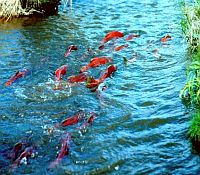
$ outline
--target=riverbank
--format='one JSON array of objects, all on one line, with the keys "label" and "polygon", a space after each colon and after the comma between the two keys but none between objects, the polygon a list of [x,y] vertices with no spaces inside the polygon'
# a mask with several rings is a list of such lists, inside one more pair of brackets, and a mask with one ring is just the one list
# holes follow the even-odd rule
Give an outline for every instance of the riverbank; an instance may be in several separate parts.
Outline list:
[{"label": "riverbank", "polygon": [[199,126],[200,122],[200,111],[199,113],[200,105],[200,0],[194,0],[193,4],[184,4],[183,7],[184,20],[181,23],[183,33],[185,38],[188,45],[188,50],[191,60],[191,64],[188,66],[187,71],[187,81],[182,89],[181,88],[180,94],[180,98],[188,103],[193,106],[194,106],[195,111],[193,115],[190,124],[191,122],[189,129],[188,134],[190,138],[193,142],[194,143],[200,142],[200,130]]},{"label": "riverbank", "polygon": [[31,15],[51,15],[56,13],[58,9],[59,0],[0,0],[0,19],[3,20],[7,21],[13,18],[14,17],[24,16]]}]

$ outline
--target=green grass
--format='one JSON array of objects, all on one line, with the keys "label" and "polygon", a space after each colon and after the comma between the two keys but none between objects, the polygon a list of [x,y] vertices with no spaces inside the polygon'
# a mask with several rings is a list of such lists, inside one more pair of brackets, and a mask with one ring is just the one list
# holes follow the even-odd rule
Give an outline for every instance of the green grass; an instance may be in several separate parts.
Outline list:
[{"label": "green grass", "polygon": [[194,147],[199,148],[197,149],[199,153],[200,152],[200,148],[199,150],[200,144],[200,111],[199,113],[200,107],[200,0],[194,0],[193,2],[189,4],[183,3],[183,10],[184,18],[181,22],[182,31],[187,43],[189,52],[191,55],[190,57],[192,58],[191,63],[188,67],[186,72],[187,76],[187,80],[184,86],[180,91],[180,95],[179,95],[181,99],[188,102],[194,106],[194,110],[195,112],[192,116],[188,132],[188,135],[192,142]]},{"label": "green grass", "polygon": [[184,36],[185,37],[188,44],[189,49],[193,52],[197,50],[199,48],[200,38],[200,0],[194,0],[193,4],[191,5],[189,5],[185,3],[183,3],[183,10],[184,18],[181,22],[182,29]]},{"label": "green grass", "polygon": [[180,95],[179,95],[181,99],[188,101],[192,104],[195,104],[198,109],[200,105],[200,0],[194,0],[192,4],[188,5],[190,4],[183,3],[183,10],[184,18],[181,22],[182,31],[188,45],[188,49],[189,49],[191,55],[192,61],[191,65],[187,68],[187,81],[184,86],[180,91]]},{"label": "green grass", "polygon": [[189,101],[191,104],[195,104],[198,109],[200,105],[200,62],[199,60],[200,56],[200,52],[198,52],[198,53],[193,59],[193,61],[189,67],[188,66],[187,73],[187,81],[184,86],[181,90],[180,93],[180,97],[181,99]]},{"label": "green grass", "polygon": [[196,141],[199,142],[200,140],[200,112],[196,112],[198,113],[193,114],[192,119],[190,122],[190,126],[188,131],[188,135],[189,137],[192,141]]}]

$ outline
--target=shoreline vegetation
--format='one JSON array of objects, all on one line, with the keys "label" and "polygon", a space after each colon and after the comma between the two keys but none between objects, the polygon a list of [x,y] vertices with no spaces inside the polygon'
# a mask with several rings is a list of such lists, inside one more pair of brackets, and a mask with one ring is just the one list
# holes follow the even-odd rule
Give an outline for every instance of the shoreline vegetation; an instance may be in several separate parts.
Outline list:
[{"label": "shoreline vegetation", "polygon": [[8,21],[14,17],[27,16],[32,16],[51,15],[56,13],[58,9],[58,7],[60,0],[0,0],[0,20],[3,21]]},{"label": "shoreline vegetation", "polygon": [[189,54],[191,58],[191,63],[188,67],[186,72],[187,78],[187,80],[184,86],[180,91],[180,98],[192,106],[194,112],[191,117],[190,126],[189,125],[188,135],[193,144],[194,148],[199,152],[200,152],[199,145],[200,147],[200,0],[194,0],[192,3],[188,4],[184,2],[183,5],[183,10],[184,18],[181,22],[182,31],[187,43],[188,49]]}]

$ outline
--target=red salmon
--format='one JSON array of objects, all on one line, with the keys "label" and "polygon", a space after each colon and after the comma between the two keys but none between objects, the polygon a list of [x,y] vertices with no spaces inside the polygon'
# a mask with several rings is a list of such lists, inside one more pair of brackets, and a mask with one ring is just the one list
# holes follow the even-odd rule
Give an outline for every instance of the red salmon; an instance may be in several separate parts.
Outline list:
[{"label": "red salmon", "polygon": [[80,73],[80,74],[68,77],[67,81],[70,83],[76,83],[85,82],[87,78],[87,74],[83,73]]},{"label": "red salmon", "polygon": [[17,142],[19,143],[16,143],[11,151],[8,156],[12,161],[15,160],[17,155],[22,148],[22,144],[23,146],[22,142]]},{"label": "red salmon", "polygon": [[27,69],[25,69],[21,71],[17,71],[10,79],[9,77],[8,81],[3,85],[8,86],[10,85],[18,79],[22,77],[23,77],[29,73],[29,70]]},{"label": "red salmon", "polygon": [[15,168],[17,166],[21,163],[22,159],[25,159],[27,161],[28,158],[31,157],[32,154],[34,149],[33,148],[32,146],[28,147],[20,154],[20,155],[14,162],[11,167],[11,168]]},{"label": "red salmon", "polygon": [[113,65],[109,65],[111,66],[108,66],[104,72],[103,72],[101,77],[99,78],[99,82],[103,82],[106,78],[110,77],[112,73],[116,71],[118,69]]},{"label": "red salmon", "polygon": [[95,119],[95,115],[93,112],[88,118],[80,127],[80,129],[83,129],[90,125],[94,120]]},{"label": "red salmon", "polygon": [[86,81],[86,87],[92,89],[90,88],[94,88],[97,89],[99,84],[100,84],[99,80],[97,79],[91,78],[93,77],[88,77]]},{"label": "red salmon", "polygon": [[160,40],[162,41],[160,42],[165,42],[169,39],[171,39],[171,36],[167,34],[168,35],[163,36]]},{"label": "red salmon", "polygon": [[118,31],[112,31],[108,33],[107,33],[105,37],[102,39],[100,43],[101,45],[107,42],[112,39],[116,38],[120,38],[123,37],[123,33],[122,33]]},{"label": "red salmon", "polygon": [[61,122],[61,126],[65,127],[68,126],[78,123],[79,120],[82,119],[82,118],[84,114],[83,112],[79,112],[74,115],[66,119]]},{"label": "red salmon", "polygon": [[128,45],[126,44],[122,44],[124,45],[117,46],[113,49],[116,51],[119,51],[124,48],[128,47]]},{"label": "red salmon", "polygon": [[125,39],[127,41],[134,39],[132,38],[137,38],[141,36],[138,34],[132,34],[128,35]]},{"label": "red salmon", "polygon": [[71,138],[71,134],[68,132],[67,131],[61,140],[61,146],[58,156],[57,154],[57,158],[50,164],[49,168],[53,168],[57,165],[58,165],[61,160],[62,160],[64,156],[69,154],[69,146]]},{"label": "red salmon", "polygon": [[107,67],[106,70],[105,69],[99,79],[93,79],[92,77],[88,77],[87,81],[86,82],[86,87],[92,89],[92,91],[96,91],[96,90],[98,87],[100,83],[101,83],[107,78],[111,76],[111,74],[117,70],[115,66],[113,65],[111,65]]},{"label": "red salmon", "polygon": [[94,57],[96,58],[92,58],[89,63],[85,66],[84,66],[80,69],[80,73],[81,73],[89,69],[90,68],[98,67],[99,66],[105,64],[109,62],[111,62],[111,58],[109,57]]},{"label": "red salmon", "polygon": [[70,56],[68,55],[72,52],[70,51],[74,51],[78,49],[77,46],[73,45],[70,45],[64,54],[64,57]]},{"label": "red salmon", "polygon": [[64,65],[58,68],[57,69],[54,74],[55,81],[60,81],[62,77],[66,72],[67,68],[67,65]]}]

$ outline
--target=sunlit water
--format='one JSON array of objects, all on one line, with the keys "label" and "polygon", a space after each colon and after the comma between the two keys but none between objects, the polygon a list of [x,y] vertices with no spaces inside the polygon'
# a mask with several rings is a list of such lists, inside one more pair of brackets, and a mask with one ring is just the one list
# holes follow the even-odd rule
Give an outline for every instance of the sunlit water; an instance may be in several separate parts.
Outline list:
[{"label": "sunlit water", "polygon": [[[193,153],[189,142],[186,136],[189,124],[189,116],[187,110],[178,97],[186,78],[185,71],[187,60],[185,55],[186,49],[183,41],[179,23],[181,18],[180,6],[179,2],[171,0],[145,0],[141,1],[133,0],[106,1],[78,0],[73,2],[73,6],[64,13],[61,5],[58,15],[42,19],[31,19],[15,20],[9,24],[0,24],[0,99],[0,145],[0,162],[1,174],[125,174],[196,174],[200,173],[199,156]],[[62,90],[56,91],[52,89],[54,82],[53,72],[61,65],[68,64],[67,74],[63,77],[64,81],[68,76],[77,74],[81,66],[85,65],[93,56],[111,56],[118,69],[111,78],[107,79],[99,88],[99,92],[92,92],[83,85],[77,86],[67,86]],[[106,33],[113,30],[118,30],[127,35],[131,33],[137,33],[141,36],[130,41],[127,48],[117,52],[98,51],[99,43]],[[34,145],[36,150],[36,158],[30,158],[27,165],[19,165],[14,171],[10,171],[10,161],[5,154],[20,140],[26,140],[30,145]],[[80,132],[77,128],[81,123],[74,126],[58,129],[51,133],[46,132],[51,127],[80,110],[97,113],[93,123],[84,131]],[[51,162],[55,159],[60,147],[60,139],[64,130],[72,133],[69,155],[64,157],[60,164],[53,169],[48,169]],[[30,69],[31,73],[8,87],[3,86],[7,79],[17,71],[26,68]],[[78,51],[72,53],[65,59],[63,55],[67,47],[72,44],[78,45]],[[107,67],[103,66],[88,71],[97,78],[101,71]],[[172,35],[172,39],[163,44],[159,39],[166,34]],[[95,55],[82,56],[87,53],[87,48],[91,48]],[[153,49],[158,49],[159,56],[153,53]],[[103,85],[107,86],[107,90],[101,91]],[[128,60],[127,65],[123,61],[123,56]],[[119,43],[123,43],[124,39],[120,39]]]}]

